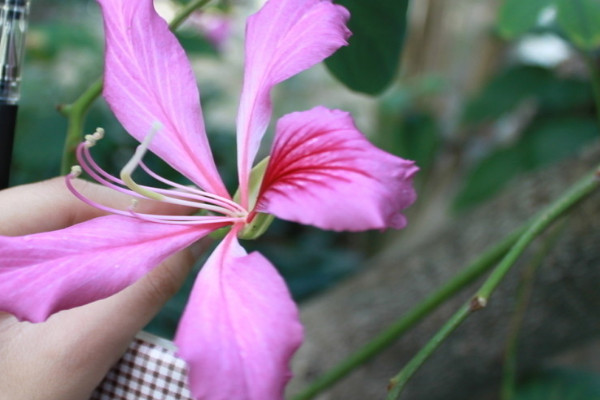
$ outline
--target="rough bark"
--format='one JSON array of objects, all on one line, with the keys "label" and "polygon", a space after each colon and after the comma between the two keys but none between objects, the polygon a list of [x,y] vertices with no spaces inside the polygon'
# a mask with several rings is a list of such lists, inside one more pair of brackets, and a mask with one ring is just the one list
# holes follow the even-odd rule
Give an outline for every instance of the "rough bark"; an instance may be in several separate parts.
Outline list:
[{"label": "rough bark", "polygon": [[[522,178],[496,199],[471,213],[457,218],[435,234],[408,248],[400,246],[388,250],[385,257],[375,260],[361,273],[340,284],[337,288],[304,305],[301,311],[307,338],[294,362],[294,378],[289,393],[294,393],[366,342],[445,282],[477,255],[529,218],[600,162],[600,147],[578,158]],[[547,357],[600,335],[600,193],[596,193],[580,207],[571,213],[555,246],[545,259],[537,274],[535,286],[522,329],[518,355],[519,368],[525,371],[537,365]],[[479,398],[480,394],[499,384],[503,355],[509,322],[514,310],[514,293],[520,277],[519,267],[528,262],[526,254],[492,297],[487,308],[471,316],[441,347],[412,380],[401,398],[423,400]],[[354,372],[344,381],[317,399],[371,400],[384,398],[388,381],[472,293],[475,288],[469,288],[435,312],[384,353]]]}]

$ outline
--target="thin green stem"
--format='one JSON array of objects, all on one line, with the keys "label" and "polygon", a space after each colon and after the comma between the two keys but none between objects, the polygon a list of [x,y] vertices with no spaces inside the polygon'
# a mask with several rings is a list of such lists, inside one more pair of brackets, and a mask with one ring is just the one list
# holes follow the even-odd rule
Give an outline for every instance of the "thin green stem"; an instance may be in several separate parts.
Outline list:
[{"label": "thin green stem", "polygon": [[533,224],[528,228],[490,276],[484,283],[478,292],[475,297],[487,300],[503,279],[517,259],[531,242],[553,222],[558,218],[565,214],[572,208],[588,196],[598,187],[600,182],[599,175],[599,168],[580,180],[575,184],[561,197],[552,204],[537,217]]},{"label": "thin green stem", "polygon": [[409,362],[401,371],[400,373],[390,380],[388,387],[388,392],[386,400],[393,400],[397,399],[407,382],[420,367],[443,342],[468,316],[472,312],[471,305],[468,303],[461,307]]},{"label": "thin green stem", "polygon": [[[61,165],[61,174],[67,174],[75,163],[76,165],[75,151],[81,140],[84,127],[85,117],[94,101],[100,96],[103,86],[103,79],[99,78],[85,90],[83,94],[72,103],[67,105],[60,106],[59,110],[63,115],[67,117],[68,123]],[[209,3],[212,0],[192,0],[180,10],[169,24],[169,28],[173,31],[179,27],[191,13]]]},{"label": "thin green stem", "polygon": [[209,3],[212,0],[193,0],[188,3],[180,10],[169,24],[170,30],[176,30],[189,16],[193,12]]},{"label": "thin green stem", "polygon": [[72,166],[76,164],[75,151],[81,140],[81,136],[84,128],[85,116],[87,112],[95,100],[102,93],[103,81],[99,78],[75,101],[69,105],[66,105],[59,108],[60,112],[67,117],[68,123],[66,136],[61,164],[61,174],[68,174]]},{"label": "thin green stem", "polygon": [[293,400],[308,400],[330,387],[343,378],[356,368],[383,351],[392,344],[403,334],[419,322],[449,298],[474,281],[496,264],[524,231],[525,226],[508,235],[499,243],[487,250],[478,258],[442,287],[377,336],[370,342],[351,355],[329,371],[316,380],[302,392],[294,397]]},{"label": "thin green stem", "polygon": [[565,219],[560,222],[562,222],[544,242],[542,247],[524,270],[517,292],[515,311],[509,326],[508,336],[504,359],[501,389],[501,400],[509,400],[513,399],[516,385],[517,369],[517,353],[519,334],[533,290],[534,282],[537,270],[541,266],[543,261],[554,246],[564,226]]},{"label": "thin green stem", "polygon": [[412,376],[450,334],[472,313],[486,306],[491,295],[529,244],[542,232],[556,220],[582,201],[600,186],[600,168],[581,179],[562,196],[540,213],[536,217],[492,272],[469,302],[461,307],[434,336],[409,362],[399,373],[390,380],[386,400],[396,400]]}]

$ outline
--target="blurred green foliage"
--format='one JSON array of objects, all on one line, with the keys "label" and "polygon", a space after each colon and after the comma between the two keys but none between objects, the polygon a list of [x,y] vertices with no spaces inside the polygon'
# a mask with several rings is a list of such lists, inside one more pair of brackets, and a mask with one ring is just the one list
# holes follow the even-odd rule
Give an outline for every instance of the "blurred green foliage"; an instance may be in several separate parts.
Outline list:
[{"label": "blurred green foliage", "polygon": [[471,125],[493,122],[515,110],[523,101],[532,100],[539,108],[539,114],[549,115],[557,113],[568,113],[591,114],[593,110],[593,95],[589,82],[583,78],[563,77],[551,69],[538,66],[518,65],[501,71],[487,82],[478,94],[466,103],[462,119],[464,124]]},{"label": "blurred green foliage", "polygon": [[556,14],[555,21],[562,33],[576,46],[583,50],[593,51],[600,46],[600,4],[597,0],[504,0],[499,13],[498,28],[501,35],[508,39],[513,39],[523,34],[533,30],[540,25],[542,12],[546,10],[554,10]]},{"label": "blurred green foliage", "polygon": [[338,0],[337,3],[347,8],[352,14],[347,26],[352,33],[347,47],[342,48],[326,61],[327,67],[340,81],[353,90],[372,95],[379,94],[392,83],[397,73],[407,25],[407,18],[408,0]]},{"label": "blurred green foliage", "polygon": [[421,106],[420,99],[438,94],[442,91],[444,84],[440,78],[432,77],[427,77],[411,85],[407,85],[392,89],[382,98],[379,104],[377,118],[378,126],[375,144],[396,155],[415,161],[421,172],[416,176],[416,180],[423,180],[434,165],[438,154],[442,147],[443,141],[440,134],[441,128],[433,112]]},{"label": "blurred green foliage", "polygon": [[596,0],[557,0],[557,19],[559,24],[566,34],[569,39],[578,47],[585,50],[595,50],[600,44],[600,24],[597,22],[600,21],[600,3]]},{"label": "blurred green foliage", "polygon": [[563,77],[549,69],[531,66],[517,66],[500,72],[472,99],[466,105],[462,122],[471,129],[481,129],[487,124],[492,124],[513,113],[527,101],[534,109],[534,115],[509,143],[498,145],[476,163],[468,173],[454,202],[454,208],[460,211],[476,205],[498,193],[513,178],[524,172],[556,162],[576,153],[587,144],[597,139],[599,133],[593,109],[593,96],[589,83],[583,79]]},{"label": "blurred green foliage", "polygon": [[512,38],[523,34],[527,32],[537,25],[540,13],[546,8],[552,5],[555,0],[530,0],[526,1],[518,0],[504,0],[503,4],[499,12],[498,28],[501,35],[507,38]]},{"label": "blurred green foliage", "polygon": [[513,400],[600,400],[600,376],[589,372],[564,368],[555,368],[539,372],[531,376],[518,386]]}]

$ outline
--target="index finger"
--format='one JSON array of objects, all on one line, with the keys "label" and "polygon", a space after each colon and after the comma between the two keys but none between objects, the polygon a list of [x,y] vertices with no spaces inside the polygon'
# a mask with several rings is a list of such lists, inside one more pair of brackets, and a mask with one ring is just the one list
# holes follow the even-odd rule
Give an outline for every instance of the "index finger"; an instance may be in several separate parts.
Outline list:
[{"label": "index finger", "polygon": [[[61,229],[86,220],[107,214],[91,206],[76,198],[68,189],[65,184],[63,176],[48,180],[15,187],[0,191],[0,235],[15,236]],[[72,182],[75,188],[86,197],[112,208],[126,210],[131,204],[133,197],[107,187],[75,178]],[[149,200],[140,202],[137,209],[141,212],[149,212],[179,214],[185,214],[189,208]]]}]

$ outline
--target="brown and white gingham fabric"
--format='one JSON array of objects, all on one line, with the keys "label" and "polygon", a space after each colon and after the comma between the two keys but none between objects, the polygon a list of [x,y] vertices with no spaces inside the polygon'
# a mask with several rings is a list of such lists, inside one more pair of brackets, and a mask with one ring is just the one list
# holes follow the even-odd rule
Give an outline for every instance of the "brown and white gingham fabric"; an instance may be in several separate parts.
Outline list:
[{"label": "brown and white gingham fabric", "polygon": [[193,400],[187,387],[186,370],[185,362],[175,356],[175,349],[173,343],[143,332],[136,336],[135,340],[131,343],[123,357],[118,362],[109,372],[105,378],[92,394],[90,400]]}]

